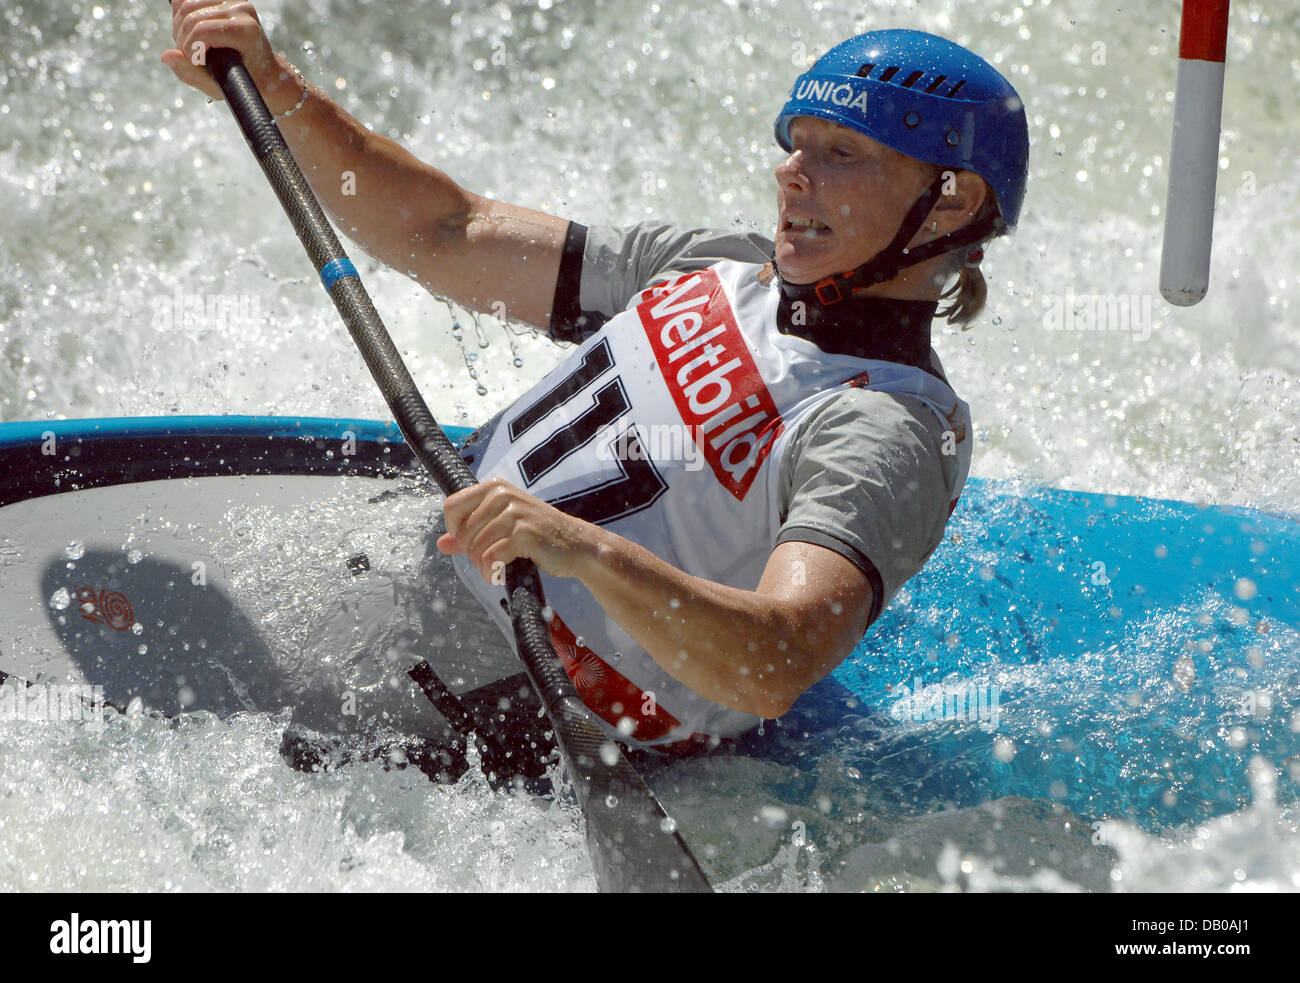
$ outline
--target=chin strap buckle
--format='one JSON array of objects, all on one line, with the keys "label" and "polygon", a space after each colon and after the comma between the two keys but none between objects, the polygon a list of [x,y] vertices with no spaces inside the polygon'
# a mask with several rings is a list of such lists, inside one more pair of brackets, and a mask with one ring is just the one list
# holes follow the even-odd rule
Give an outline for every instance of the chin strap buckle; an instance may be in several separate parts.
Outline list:
[{"label": "chin strap buckle", "polygon": [[819,302],[824,306],[829,306],[839,302],[845,298],[836,282],[836,278],[832,276],[824,279],[816,284],[814,289]]}]

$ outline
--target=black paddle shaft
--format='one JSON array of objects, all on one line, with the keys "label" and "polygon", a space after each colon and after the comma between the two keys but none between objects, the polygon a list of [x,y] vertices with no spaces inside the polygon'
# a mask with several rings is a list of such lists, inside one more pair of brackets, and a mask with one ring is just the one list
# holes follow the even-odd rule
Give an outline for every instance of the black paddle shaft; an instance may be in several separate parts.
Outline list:
[{"label": "black paddle shaft", "polygon": [[[541,582],[533,562],[519,559],[506,566],[506,585],[518,652],[555,730],[556,741],[568,764],[587,824],[587,839],[601,891],[710,892],[706,877],[647,785],[627,760],[621,749],[603,734],[585,707],[551,647],[542,600]],[[328,291],[415,455],[447,495],[477,482],[433,417],[250,76],[236,51],[214,48],[206,52],[206,65],[220,89]]]}]

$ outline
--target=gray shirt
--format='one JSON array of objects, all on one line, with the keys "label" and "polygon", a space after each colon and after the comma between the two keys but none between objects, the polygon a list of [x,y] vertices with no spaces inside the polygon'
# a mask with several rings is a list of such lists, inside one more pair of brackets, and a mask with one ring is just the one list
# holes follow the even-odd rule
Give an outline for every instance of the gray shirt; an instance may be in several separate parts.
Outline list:
[{"label": "gray shirt", "polygon": [[[943,537],[957,478],[957,458],[941,452],[945,427],[926,405],[914,398],[865,389],[851,389],[824,403],[791,434],[780,468],[780,512],[783,523],[776,543],[798,540],[828,548],[849,559],[865,573],[873,586],[872,622],[901,586],[923,566]],[[764,264],[770,260],[774,243],[763,235],[645,223],[623,228],[596,226],[587,228],[578,293],[581,310],[609,318],[623,311],[637,293],[658,280],[703,269],[725,260]],[[942,376],[937,357],[931,351],[931,362]]]}]

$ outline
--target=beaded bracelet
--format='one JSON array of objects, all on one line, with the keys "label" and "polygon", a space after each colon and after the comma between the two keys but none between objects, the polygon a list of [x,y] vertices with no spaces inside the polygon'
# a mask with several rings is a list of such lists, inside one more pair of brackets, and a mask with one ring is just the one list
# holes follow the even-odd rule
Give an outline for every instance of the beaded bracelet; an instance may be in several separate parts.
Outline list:
[{"label": "beaded bracelet", "polygon": [[285,112],[274,116],[274,120],[278,121],[286,118],[291,115],[303,106],[308,99],[309,91],[307,84],[300,70],[290,62],[289,66],[298,77],[303,86],[302,94],[299,100],[292,108]]}]

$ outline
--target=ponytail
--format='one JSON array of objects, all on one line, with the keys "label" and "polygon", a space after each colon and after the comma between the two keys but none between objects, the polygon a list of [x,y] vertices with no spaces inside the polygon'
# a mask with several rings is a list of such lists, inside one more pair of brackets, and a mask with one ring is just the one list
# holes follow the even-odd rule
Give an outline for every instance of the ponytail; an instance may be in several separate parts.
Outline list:
[{"label": "ponytail", "polygon": [[982,251],[977,249],[973,251],[973,257],[966,260],[961,267],[956,282],[940,295],[943,300],[952,299],[951,304],[938,311],[938,316],[945,318],[951,323],[959,326],[964,330],[970,330],[970,324],[983,310],[987,296],[987,283],[977,264],[982,257]]},{"label": "ponytail", "polygon": [[[969,330],[973,322],[984,309],[987,297],[987,283],[978,265],[983,258],[983,246],[994,236],[989,236],[952,255],[961,257],[961,266],[957,269],[957,280],[939,296],[944,300],[951,299],[951,303],[936,314],[965,330]],[[997,213],[996,199],[990,189],[981,208],[972,221],[980,221]]]}]

